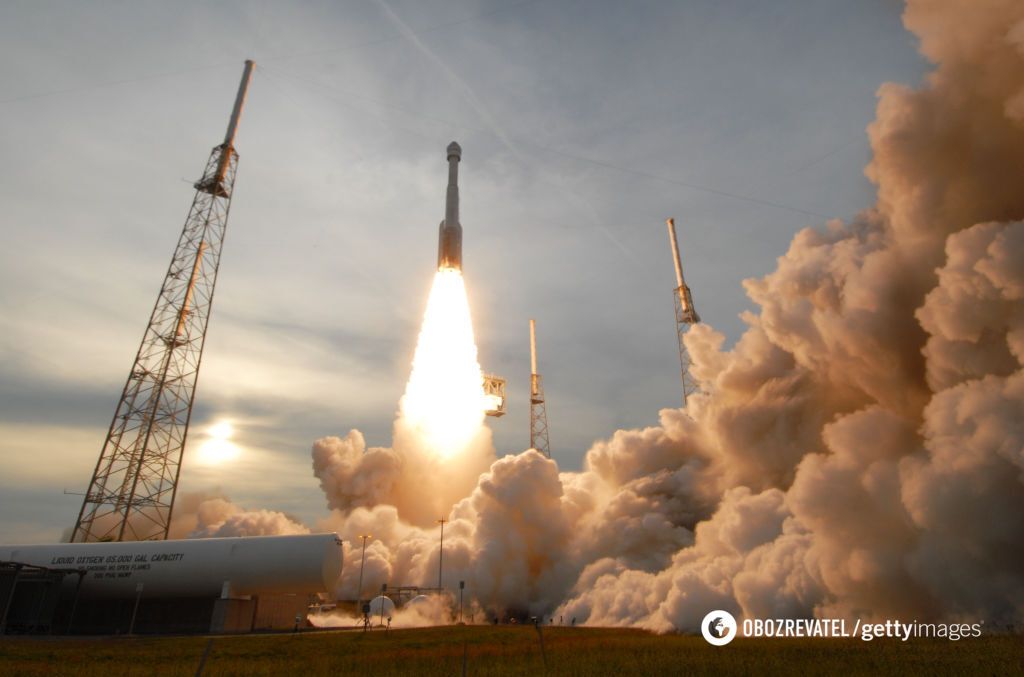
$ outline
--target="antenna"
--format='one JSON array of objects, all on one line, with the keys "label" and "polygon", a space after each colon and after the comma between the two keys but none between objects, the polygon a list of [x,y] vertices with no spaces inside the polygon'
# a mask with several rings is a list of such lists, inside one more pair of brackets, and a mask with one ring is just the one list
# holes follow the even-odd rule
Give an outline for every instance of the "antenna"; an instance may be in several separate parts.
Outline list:
[{"label": "antenna", "polygon": [[698,391],[697,383],[690,373],[690,367],[691,361],[684,340],[684,335],[692,324],[700,323],[700,319],[694,308],[690,288],[685,284],[675,227],[674,218],[668,218],[666,222],[668,230],[676,275],[677,286],[673,292],[675,308],[676,324],[683,393],[683,404],[685,408],[689,396]]},{"label": "antenna", "polygon": [[196,193],[140,346],[122,392],[72,534],[71,542],[167,539],[193,403],[238,161],[234,140],[254,64],[247,60],[224,142],[211,150],[202,178],[194,184]]},{"label": "antenna", "polygon": [[530,319],[531,372],[530,413],[530,447],[551,458],[549,439],[546,406],[541,377],[537,368],[537,356],[535,320]]}]

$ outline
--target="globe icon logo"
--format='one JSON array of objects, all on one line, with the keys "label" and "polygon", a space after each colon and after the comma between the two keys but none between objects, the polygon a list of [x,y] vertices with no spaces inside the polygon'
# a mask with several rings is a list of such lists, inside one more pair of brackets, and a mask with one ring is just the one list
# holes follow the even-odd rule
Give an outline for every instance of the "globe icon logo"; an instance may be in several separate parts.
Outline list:
[{"label": "globe icon logo", "polygon": [[723,610],[715,610],[708,613],[701,623],[701,632],[706,641],[715,646],[724,646],[735,638],[737,631],[737,623],[732,614]]}]

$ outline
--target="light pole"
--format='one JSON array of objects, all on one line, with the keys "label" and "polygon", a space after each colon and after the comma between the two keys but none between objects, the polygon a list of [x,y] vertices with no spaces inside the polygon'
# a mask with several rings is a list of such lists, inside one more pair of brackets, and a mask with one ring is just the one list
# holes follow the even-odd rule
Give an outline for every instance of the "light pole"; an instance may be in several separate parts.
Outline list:
[{"label": "light pole", "polygon": [[359,583],[357,593],[357,613],[361,608],[361,599],[363,575],[363,569],[365,561],[365,548],[367,539],[372,538],[372,534],[366,534],[357,536],[362,539],[362,554],[359,579]]},{"label": "light pole", "polygon": [[465,581],[459,581],[460,596],[459,617],[459,624],[463,624],[463,593],[465,586]]},{"label": "light pole", "polygon": [[439,592],[442,588],[443,555],[443,533],[444,525],[448,520],[442,518],[436,521],[441,525],[440,540],[439,563],[439,573],[438,586]]}]

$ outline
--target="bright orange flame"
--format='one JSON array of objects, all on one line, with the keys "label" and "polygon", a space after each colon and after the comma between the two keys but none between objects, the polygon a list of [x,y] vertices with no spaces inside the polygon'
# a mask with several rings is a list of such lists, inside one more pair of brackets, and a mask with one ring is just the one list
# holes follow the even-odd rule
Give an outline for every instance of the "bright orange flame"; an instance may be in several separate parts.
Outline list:
[{"label": "bright orange flame", "polygon": [[449,457],[464,450],[478,432],[483,423],[486,404],[466,293],[461,270],[443,269],[436,274],[419,336],[411,373],[401,405],[401,414],[425,444],[441,457]]}]

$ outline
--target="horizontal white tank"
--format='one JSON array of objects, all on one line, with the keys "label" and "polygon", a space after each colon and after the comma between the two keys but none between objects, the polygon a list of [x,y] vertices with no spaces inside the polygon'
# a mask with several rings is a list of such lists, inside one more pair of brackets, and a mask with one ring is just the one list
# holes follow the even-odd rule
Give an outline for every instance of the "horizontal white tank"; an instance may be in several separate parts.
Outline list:
[{"label": "horizontal white tank", "polygon": [[106,598],[133,597],[141,591],[142,597],[232,597],[279,593],[313,593],[334,590],[342,565],[341,540],[333,533],[324,534],[123,542],[99,542],[44,545],[0,545],[0,560],[58,569],[83,569],[87,571],[80,593],[83,597]]}]

